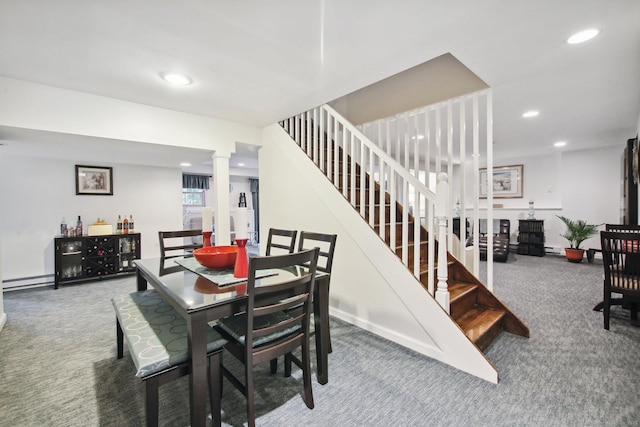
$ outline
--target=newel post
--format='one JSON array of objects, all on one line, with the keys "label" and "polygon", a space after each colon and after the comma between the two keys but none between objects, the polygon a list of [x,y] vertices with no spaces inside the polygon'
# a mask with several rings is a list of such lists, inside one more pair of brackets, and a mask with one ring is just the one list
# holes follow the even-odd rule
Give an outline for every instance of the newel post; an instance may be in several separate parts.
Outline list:
[{"label": "newel post", "polygon": [[450,296],[447,283],[448,275],[447,252],[446,236],[447,232],[447,219],[449,211],[448,200],[449,202],[449,191],[448,178],[446,173],[439,173],[437,179],[435,216],[438,233],[438,238],[437,279],[438,279],[435,297],[438,302],[448,314],[450,311]]}]

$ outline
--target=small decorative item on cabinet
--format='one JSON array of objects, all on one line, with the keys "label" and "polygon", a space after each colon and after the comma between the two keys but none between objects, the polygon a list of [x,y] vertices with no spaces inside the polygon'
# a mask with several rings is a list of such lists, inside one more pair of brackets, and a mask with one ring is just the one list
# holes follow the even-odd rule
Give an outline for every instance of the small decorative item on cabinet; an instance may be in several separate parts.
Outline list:
[{"label": "small decorative item on cabinet", "polygon": [[130,274],[135,273],[134,260],[140,258],[140,233],[130,233],[126,235],[113,234],[97,236],[55,237],[55,275],[54,286],[56,290],[59,284],[87,281],[115,277],[124,274]]}]

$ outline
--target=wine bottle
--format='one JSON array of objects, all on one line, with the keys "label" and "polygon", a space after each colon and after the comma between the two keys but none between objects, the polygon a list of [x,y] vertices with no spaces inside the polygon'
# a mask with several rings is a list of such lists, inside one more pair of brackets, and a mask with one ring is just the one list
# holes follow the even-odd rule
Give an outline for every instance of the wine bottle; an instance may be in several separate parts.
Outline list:
[{"label": "wine bottle", "polygon": [[77,236],[82,236],[83,234],[83,223],[79,214],[76,226],[76,232]]},{"label": "wine bottle", "polygon": [[66,236],[67,234],[67,224],[65,219],[63,216],[60,226],[60,233],[62,236]]},{"label": "wine bottle", "polygon": [[120,215],[118,215],[117,226],[116,234],[122,234],[123,232],[123,223]]},{"label": "wine bottle", "polygon": [[134,233],[134,221],[132,215],[130,215],[128,223],[128,229],[129,233]]},{"label": "wine bottle", "polygon": [[129,221],[126,216],[127,215],[124,215],[123,224],[123,232],[124,234],[128,234],[129,230]]}]

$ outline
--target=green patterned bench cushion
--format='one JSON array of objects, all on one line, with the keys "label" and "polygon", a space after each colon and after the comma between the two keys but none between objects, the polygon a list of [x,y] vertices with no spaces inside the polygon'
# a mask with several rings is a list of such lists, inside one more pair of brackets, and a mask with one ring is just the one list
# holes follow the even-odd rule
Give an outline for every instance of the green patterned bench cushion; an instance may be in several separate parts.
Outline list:
[{"label": "green patterned bench cushion", "polygon": [[[186,320],[158,293],[154,290],[147,290],[116,297],[111,300],[132,358],[137,369],[136,376],[143,378],[152,374],[187,361],[189,357]],[[217,332],[212,328],[208,328],[208,339],[207,352],[212,352],[223,347],[227,341]]]}]

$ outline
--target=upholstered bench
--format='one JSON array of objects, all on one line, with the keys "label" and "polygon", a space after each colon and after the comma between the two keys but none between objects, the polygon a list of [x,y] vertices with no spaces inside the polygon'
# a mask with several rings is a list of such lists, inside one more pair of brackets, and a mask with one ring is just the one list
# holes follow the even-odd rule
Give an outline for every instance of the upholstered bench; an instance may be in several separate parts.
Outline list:
[{"label": "upholstered bench", "polygon": [[[154,290],[146,290],[112,298],[112,302],[117,318],[117,347],[118,358],[122,358],[125,339],[136,368],[136,376],[146,383],[146,417],[148,426],[158,426],[158,390],[159,386],[189,373],[189,353],[186,320]],[[223,347],[228,342],[211,327],[208,332],[209,385],[213,420],[216,425],[221,425],[220,404],[221,378],[220,367]]]}]

